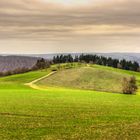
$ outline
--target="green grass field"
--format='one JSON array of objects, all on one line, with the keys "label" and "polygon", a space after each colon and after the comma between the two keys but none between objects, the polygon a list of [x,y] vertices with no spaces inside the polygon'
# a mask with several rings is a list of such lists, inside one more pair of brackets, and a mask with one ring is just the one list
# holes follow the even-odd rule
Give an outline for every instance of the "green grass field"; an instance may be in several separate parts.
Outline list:
[{"label": "green grass field", "polygon": [[[107,140],[133,140],[140,139],[140,97],[139,92],[135,95],[127,95],[108,92],[94,91],[90,90],[74,89],[72,88],[77,88],[78,86],[67,88],[64,85],[59,87],[53,86],[47,87],[41,90],[36,90],[29,87],[24,84],[49,74],[52,70],[41,70],[43,71],[38,71],[21,74],[5,77],[0,79],[0,140],[29,140],[33,139],[38,140],[55,140],[59,139],[70,140],[84,140],[88,139]],[[106,67],[96,65],[92,65],[93,69],[89,68],[81,68],[82,74],[88,69],[88,73],[96,73],[96,78],[99,83],[104,85],[101,86],[105,88],[103,81],[105,77],[112,76],[111,81],[114,82],[117,80],[117,76],[130,76],[134,75],[136,77],[138,86],[140,86],[140,73],[127,71]],[[104,71],[106,75],[101,81],[98,78],[98,71]],[[74,72],[73,69],[69,69],[60,71],[60,74],[67,73],[66,71],[70,72]],[[56,74],[54,78],[56,78],[60,75]],[[41,80],[38,84],[44,84]],[[79,71],[77,66],[74,70]],[[53,78],[51,76],[47,78]],[[94,77],[92,80],[95,81]],[[45,83],[47,82],[45,78],[45,79]],[[67,74],[64,76],[68,76]]]}]

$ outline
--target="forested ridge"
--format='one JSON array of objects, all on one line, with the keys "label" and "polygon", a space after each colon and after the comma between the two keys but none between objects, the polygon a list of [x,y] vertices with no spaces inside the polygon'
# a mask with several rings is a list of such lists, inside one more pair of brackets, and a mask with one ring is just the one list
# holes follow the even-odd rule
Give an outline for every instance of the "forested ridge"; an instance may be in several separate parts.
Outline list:
[{"label": "forested ridge", "polygon": [[53,57],[53,63],[57,64],[60,63],[67,63],[78,62],[89,63],[101,65],[106,66],[115,67],[113,68],[118,68],[126,70],[136,71],[140,71],[140,67],[138,62],[134,61],[128,61],[124,59],[120,60],[118,59],[114,59],[110,57],[99,56],[95,55],[86,54],[82,54],[78,56],[78,55],[74,57],[73,56],[69,54],[70,55],[58,55]]}]

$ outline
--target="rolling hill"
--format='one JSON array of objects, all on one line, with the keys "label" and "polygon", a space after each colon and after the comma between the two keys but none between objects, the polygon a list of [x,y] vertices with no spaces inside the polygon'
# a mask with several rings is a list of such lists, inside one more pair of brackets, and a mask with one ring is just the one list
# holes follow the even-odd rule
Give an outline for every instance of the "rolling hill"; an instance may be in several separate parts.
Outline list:
[{"label": "rolling hill", "polygon": [[[31,72],[4,77],[0,79],[0,139],[10,140],[27,139],[43,140],[70,139],[76,140],[79,139],[84,139],[109,140],[107,139],[116,140],[120,139],[123,140],[127,139],[131,140],[135,140],[140,138],[140,110],[139,112],[140,105],[140,101],[139,90],[136,95],[112,94],[112,92],[104,92],[91,90],[73,89],[75,88],[52,87],[42,88],[39,90],[34,89],[25,84],[45,76],[52,72],[50,67],[50,69]],[[70,72],[76,73],[81,71],[82,75],[81,79],[88,79],[86,73],[83,77],[83,73],[88,72],[95,75],[98,71],[104,72],[107,77],[109,76],[113,81],[117,79],[117,75],[121,76],[122,75],[132,76],[133,75],[136,77],[138,86],[140,85],[140,73],[95,65],[91,65],[93,69],[88,67],[75,65],[74,68],[66,70],[61,68],[59,74],[66,73],[63,77],[67,76],[72,74]],[[47,78],[52,78],[52,76],[58,77],[57,73]],[[100,80],[104,75],[105,74],[100,74]],[[43,79],[41,80],[34,84],[40,83]],[[98,78],[96,75],[96,79]]]}]

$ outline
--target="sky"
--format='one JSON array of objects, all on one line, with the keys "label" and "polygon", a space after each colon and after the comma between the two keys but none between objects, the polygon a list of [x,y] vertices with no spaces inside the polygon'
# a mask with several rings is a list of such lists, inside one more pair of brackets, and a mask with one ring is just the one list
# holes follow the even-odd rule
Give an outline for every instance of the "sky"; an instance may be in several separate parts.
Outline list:
[{"label": "sky", "polygon": [[21,54],[35,54],[58,53],[73,53],[78,52],[82,53],[103,52],[107,53],[110,52],[133,52],[140,53],[140,0],[9,0],[0,0],[0,53]]}]

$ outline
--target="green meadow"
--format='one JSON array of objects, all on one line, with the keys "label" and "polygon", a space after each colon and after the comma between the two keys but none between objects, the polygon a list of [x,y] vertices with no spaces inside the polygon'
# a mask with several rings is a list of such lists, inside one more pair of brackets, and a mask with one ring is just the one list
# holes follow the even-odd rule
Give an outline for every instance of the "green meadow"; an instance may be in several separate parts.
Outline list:
[{"label": "green meadow", "polygon": [[45,140],[116,140],[135,140],[140,139],[140,98],[139,91],[134,95],[127,95],[121,94],[121,82],[123,77],[136,76],[138,88],[140,85],[140,73],[128,71],[107,67],[95,65],[79,65],[75,64],[70,68],[62,68],[55,73],[35,83],[41,89],[34,89],[26,85],[25,84],[47,75],[57,66],[48,69],[9,76],[0,78],[0,140]]}]

